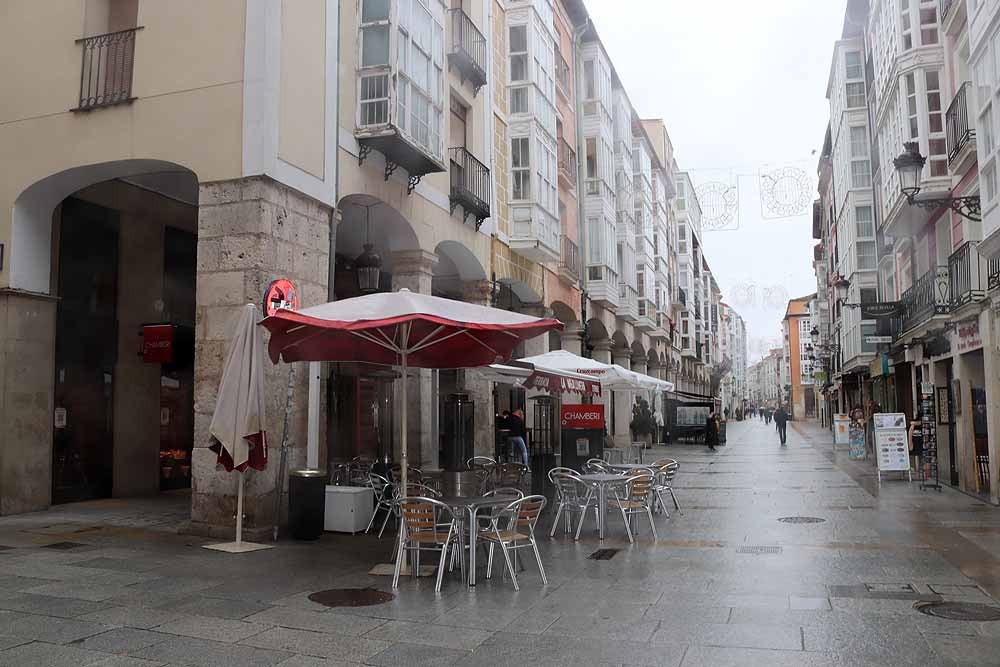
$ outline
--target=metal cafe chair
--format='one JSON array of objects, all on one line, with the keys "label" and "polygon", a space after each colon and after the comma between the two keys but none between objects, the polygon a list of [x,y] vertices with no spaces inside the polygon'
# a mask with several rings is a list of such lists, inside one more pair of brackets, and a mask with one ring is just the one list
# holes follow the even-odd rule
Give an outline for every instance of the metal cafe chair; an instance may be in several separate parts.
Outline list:
[{"label": "metal cafe chair", "polygon": [[672,486],[673,480],[679,469],[679,463],[673,459],[661,459],[654,462],[651,466],[657,473],[654,484],[654,488],[657,498],[657,503],[662,510],[666,513],[666,505],[663,501],[663,493],[669,493],[676,511],[683,516],[683,512],[680,507]]},{"label": "metal cafe chair", "polygon": [[604,449],[602,455],[604,461],[610,464],[615,463],[621,464],[624,463],[624,450],[619,448]]},{"label": "metal cafe chair", "polygon": [[489,543],[489,552],[487,568],[487,579],[491,578],[495,547],[499,544],[515,590],[519,590],[513,557],[518,549],[529,548],[533,550],[543,584],[547,586],[547,580],[534,533],[538,519],[547,502],[545,497],[540,495],[532,495],[514,501],[494,515],[489,528],[479,530],[479,538]]},{"label": "metal cafe chair", "polygon": [[606,473],[609,474],[615,474],[615,471],[603,459],[591,458],[582,466],[585,473],[592,474]]},{"label": "metal cafe chair", "polygon": [[496,460],[487,456],[475,456],[467,460],[466,466],[475,476],[478,482],[479,493],[484,494],[493,485],[495,472],[498,464]]},{"label": "metal cafe chair", "polygon": [[[414,553],[411,570],[414,579],[418,576],[420,565],[420,555],[422,551],[440,551],[435,592],[441,591],[447,556],[452,545],[461,542],[461,534],[458,520],[451,508],[437,499],[417,496],[399,498],[398,503],[402,518],[398,541],[394,574],[392,587],[397,589],[404,555],[408,550]],[[464,551],[459,549],[463,575],[465,570]]]},{"label": "metal cafe chair", "polygon": [[390,515],[398,516],[398,510],[396,504],[396,487],[386,478],[375,473],[369,473],[368,484],[373,491],[375,504],[372,515],[365,533],[370,531],[380,510],[386,512],[378,536],[381,539]]},{"label": "metal cafe chair", "polygon": [[648,518],[654,542],[658,539],[652,513],[655,494],[653,490],[654,475],[652,471],[645,471],[630,477],[626,482],[624,496],[619,493],[618,489],[614,490],[614,498],[609,500],[609,504],[619,509],[623,518],[630,543],[634,543],[631,517],[640,514],[645,514]]},{"label": "metal cafe chair", "polygon": [[503,487],[514,487],[521,488],[523,485],[524,477],[529,473],[529,468],[521,463],[503,463],[496,466],[496,484],[498,488]]},{"label": "metal cafe chair", "polygon": [[638,464],[642,464],[642,458],[645,447],[645,442],[632,442],[627,449],[630,462]]},{"label": "metal cafe chair", "polygon": [[[564,532],[568,534],[572,529],[573,514],[586,514],[588,510],[593,509],[599,521],[599,514],[597,504],[593,494],[593,487],[582,481],[576,471],[568,468],[561,468],[557,467],[549,471],[548,477],[556,490],[558,506],[549,536],[553,538],[559,524],[560,517],[565,513]],[[578,540],[583,521],[580,520],[574,540]]]}]

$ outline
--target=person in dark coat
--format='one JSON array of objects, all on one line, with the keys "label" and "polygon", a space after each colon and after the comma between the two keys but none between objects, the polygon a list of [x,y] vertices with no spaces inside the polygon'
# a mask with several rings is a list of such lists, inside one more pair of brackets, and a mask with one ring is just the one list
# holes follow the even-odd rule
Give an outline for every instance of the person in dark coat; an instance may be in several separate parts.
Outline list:
[{"label": "person in dark coat", "polygon": [[527,467],[529,464],[526,443],[526,430],[523,413],[519,408],[511,414],[509,421],[509,427],[510,431],[509,442],[514,451],[514,455],[520,458],[520,462]]},{"label": "person in dark coat", "polygon": [[719,417],[713,408],[710,413],[706,421],[705,430],[705,443],[711,451],[714,451],[719,442]]},{"label": "person in dark coat", "polygon": [[779,435],[781,445],[784,446],[786,441],[788,414],[785,410],[783,405],[780,405],[775,411],[773,417],[776,425],[776,429]]}]

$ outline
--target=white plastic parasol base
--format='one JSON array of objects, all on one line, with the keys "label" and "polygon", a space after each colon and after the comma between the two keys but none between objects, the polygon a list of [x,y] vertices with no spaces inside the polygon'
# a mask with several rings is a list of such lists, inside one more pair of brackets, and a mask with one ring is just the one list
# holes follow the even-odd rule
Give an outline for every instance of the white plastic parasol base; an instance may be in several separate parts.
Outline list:
[{"label": "white plastic parasol base", "polygon": [[203,545],[203,548],[230,553],[244,553],[274,548],[272,545],[250,542],[236,542],[220,543],[207,545]]}]

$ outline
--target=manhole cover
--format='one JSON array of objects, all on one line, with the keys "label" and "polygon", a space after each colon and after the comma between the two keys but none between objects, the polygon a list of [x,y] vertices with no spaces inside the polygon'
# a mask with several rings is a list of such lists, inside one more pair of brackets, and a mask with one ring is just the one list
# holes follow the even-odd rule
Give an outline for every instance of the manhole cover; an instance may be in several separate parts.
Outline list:
[{"label": "manhole cover", "polygon": [[814,517],[793,516],[791,517],[783,517],[778,519],[779,522],[794,524],[808,524],[825,522],[826,520],[822,518]]},{"label": "manhole cover", "polygon": [[944,602],[914,602],[914,608],[926,615],[952,620],[969,621],[1000,621],[1000,608],[981,604],[943,601]]},{"label": "manhole cover", "polygon": [[595,560],[609,560],[615,556],[620,550],[616,548],[604,548],[596,550],[587,558]]},{"label": "manhole cover", "polygon": [[741,546],[737,548],[736,552],[742,554],[752,554],[756,555],[765,554],[778,554],[782,553],[782,546]]},{"label": "manhole cover", "polygon": [[394,594],[370,588],[349,588],[345,589],[330,589],[313,593],[308,596],[309,600],[328,607],[356,607],[377,605],[391,601],[395,598]]},{"label": "manhole cover", "polygon": [[86,546],[85,544],[65,541],[43,545],[42,549],[43,548],[58,550],[69,550],[78,548]]}]

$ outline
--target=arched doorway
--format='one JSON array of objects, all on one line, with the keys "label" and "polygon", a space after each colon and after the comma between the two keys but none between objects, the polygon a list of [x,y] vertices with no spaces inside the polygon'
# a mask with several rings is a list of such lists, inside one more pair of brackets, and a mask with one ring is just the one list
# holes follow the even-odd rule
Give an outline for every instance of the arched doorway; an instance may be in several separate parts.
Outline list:
[{"label": "arched doorway", "polygon": [[[45,457],[51,479],[45,504],[145,494],[190,487],[194,433],[194,349],[199,185],[196,174],[177,164],[152,160],[126,160],[73,168],[47,177],[27,188],[16,200],[12,214],[11,287],[56,297],[51,340],[53,376],[51,382],[53,436],[51,448],[26,453],[26,457]],[[37,460],[35,471],[44,469]]]},{"label": "arched doorway", "polygon": [[[347,462],[359,458],[370,461],[395,454],[400,442],[399,410],[394,398],[398,375],[393,369],[362,363],[337,363],[331,365],[328,402],[332,409],[328,410],[328,463],[333,464]],[[405,263],[409,262],[408,254],[418,251],[419,245],[412,225],[399,211],[381,199],[367,194],[357,193],[342,197],[338,203],[339,221],[337,225],[334,264],[334,293],[338,300],[359,296],[362,292],[355,263],[367,248],[379,256],[380,268],[377,291],[393,291]],[[423,279],[417,278],[414,285],[426,284],[426,291],[430,291],[431,267],[428,263]],[[411,387],[410,396],[419,401],[419,387]],[[420,461],[415,451],[411,450],[414,459]],[[418,438],[412,437],[410,443],[419,442]]]}]

